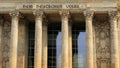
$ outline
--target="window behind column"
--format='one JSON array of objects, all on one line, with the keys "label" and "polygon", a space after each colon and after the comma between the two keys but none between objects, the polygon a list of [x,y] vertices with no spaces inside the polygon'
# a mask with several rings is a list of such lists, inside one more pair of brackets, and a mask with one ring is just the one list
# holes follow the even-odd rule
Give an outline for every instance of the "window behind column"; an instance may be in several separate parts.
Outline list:
[{"label": "window behind column", "polygon": [[48,26],[48,68],[62,68],[60,67],[61,65],[61,61],[60,63],[61,59],[61,24],[59,23],[50,23]]},{"label": "window behind column", "polygon": [[86,34],[85,36],[85,23],[73,23],[72,28],[72,68],[86,68],[85,65],[86,61],[85,63],[86,59],[86,47],[85,42],[86,44],[85,38]]},{"label": "window behind column", "polygon": [[29,39],[28,44],[29,42],[28,49],[28,57],[27,68],[34,68],[34,48],[35,34],[35,24],[33,23],[29,23],[28,28],[28,34],[29,32],[28,37],[28,41]]}]

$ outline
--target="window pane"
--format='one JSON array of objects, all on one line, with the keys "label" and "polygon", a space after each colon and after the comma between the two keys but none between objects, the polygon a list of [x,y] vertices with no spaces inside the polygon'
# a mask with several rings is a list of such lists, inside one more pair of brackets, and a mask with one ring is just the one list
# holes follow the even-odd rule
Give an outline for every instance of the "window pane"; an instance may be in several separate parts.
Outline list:
[{"label": "window pane", "polygon": [[29,35],[28,33],[28,38],[29,42],[28,40],[29,43],[28,46],[29,44],[28,49],[28,63],[27,68],[34,68],[34,47],[35,33],[35,24],[31,23],[29,23],[28,29],[30,29],[28,31]]},{"label": "window pane", "polygon": [[85,35],[86,37],[85,33],[85,29],[84,25],[86,24],[74,23],[72,26],[72,65],[73,67],[71,68],[87,68],[85,67],[86,61],[85,63],[86,59],[86,43],[85,45],[86,41],[86,39]]},{"label": "window pane", "polygon": [[[57,60],[62,60],[60,59],[61,53],[61,30],[60,32],[61,28],[60,26],[62,25],[58,23],[52,23],[48,25],[48,68],[58,68],[58,66],[60,66],[60,62]],[[59,68],[60,68],[61,67],[59,67]]]}]

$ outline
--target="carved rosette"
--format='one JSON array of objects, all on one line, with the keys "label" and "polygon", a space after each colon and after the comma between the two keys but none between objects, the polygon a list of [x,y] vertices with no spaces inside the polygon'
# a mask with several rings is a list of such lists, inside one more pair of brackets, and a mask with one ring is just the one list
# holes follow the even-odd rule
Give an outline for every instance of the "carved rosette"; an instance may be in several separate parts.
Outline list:
[{"label": "carved rosette", "polygon": [[10,13],[10,16],[14,17],[19,16],[19,10],[13,10],[15,11],[10,11],[9,15]]}]

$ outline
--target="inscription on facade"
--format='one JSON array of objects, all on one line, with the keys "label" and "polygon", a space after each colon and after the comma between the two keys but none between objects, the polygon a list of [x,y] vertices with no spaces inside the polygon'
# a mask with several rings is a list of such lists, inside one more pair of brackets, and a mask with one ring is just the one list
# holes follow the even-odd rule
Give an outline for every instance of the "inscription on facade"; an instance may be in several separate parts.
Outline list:
[{"label": "inscription on facade", "polygon": [[52,3],[48,4],[49,3],[45,4],[22,4],[22,7],[20,8],[27,9],[82,9],[86,8],[86,5],[84,4],[76,4],[72,3],[68,4],[50,4]]}]

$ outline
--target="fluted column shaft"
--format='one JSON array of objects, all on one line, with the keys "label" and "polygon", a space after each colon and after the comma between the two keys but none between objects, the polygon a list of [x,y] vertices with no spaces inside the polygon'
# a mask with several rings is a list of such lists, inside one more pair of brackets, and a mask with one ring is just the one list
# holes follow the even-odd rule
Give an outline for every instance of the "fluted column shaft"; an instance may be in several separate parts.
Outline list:
[{"label": "fluted column shaft", "polygon": [[[120,15],[118,15],[118,45],[120,49],[120,43],[119,44],[120,38]],[[120,57],[119,59],[119,66],[120,64]],[[119,51],[119,57],[120,55],[120,50]]]},{"label": "fluted column shaft", "polygon": [[35,18],[35,50],[34,63],[34,68],[42,68],[42,22],[43,12],[39,10],[37,10],[34,12]]},{"label": "fluted column shaft", "polygon": [[119,68],[119,52],[118,39],[118,33],[117,20],[117,12],[115,11],[111,11],[109,12],[110,22],[110,26],[111,40],[111,47],[112,57],[111,55],[112,63],[112,68]]},{"label": "fluted column shaft", "polygon": [[61,67],[64,68],[70,68],[69,66],[70,62],[69,64],[70,60],[69,57],[70,59],[69,54],[70,54],[69,51],[69,18],[68,20],[69,16],[69,12],[65,10],[66,11],[61,11],[60,13],[62,21],[62,60],[61,64],[62,62]]},{"label": "fluted column shaft", "polygon": [[84,12],[86,24],[86,67],[89,68],[94,68],[94,60],[93,62],[94,58],[93,60],[94,56],[94,52],[93,39],[93,28],[92,23],[93,15],[93,11],[86,11]]},{"label": "fluted column shaft", "polygon": [[11,27],[11,34],[10,47],[10,61],[9,68],[17,68],[17,54],[18,40],[18,25],[19,17],[18,19],[19,15],[18,17],[19,13],[16,9],[15,11],[11,11],[10,14],[11,18],[12,16]]},{"label": "fluted column shaft", "polygon": [[43,22],[43,27],[42,25],[43,29],[42,35],[43,33],[42,40],[43,40],[42,44],[43,48],[42,55],[42,68],[47,68],[47,63],[48,59],[47,61],[48,53],[48,39],[47,35],[48,36],[47,26],[47,22],[46,18]]}]

